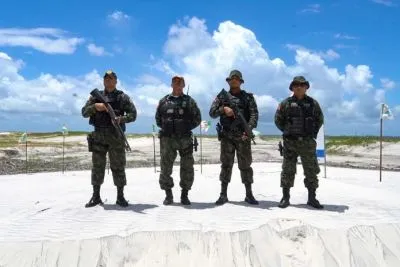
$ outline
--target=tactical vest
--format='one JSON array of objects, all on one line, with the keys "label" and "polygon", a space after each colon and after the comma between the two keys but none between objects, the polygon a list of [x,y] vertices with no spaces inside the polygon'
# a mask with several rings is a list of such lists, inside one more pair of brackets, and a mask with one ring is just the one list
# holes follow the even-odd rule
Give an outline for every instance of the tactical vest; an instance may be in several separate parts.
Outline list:
[{"label": "tactical vest", "polygon": [[303,101],[299,101],[293,97],[289,98],[287,105],[288,105],[287,112],[287,122],[283,134],[284,136],[301,137],[313,137],[315,130],[314,105],[314,101],[310,97],[306,96]]},{"label": "tactical vest", "polygon": [[[111,93],[105,93],[104,97],[114,110],[116,116],[122,116],[124,115],[124,111],[122,109],[123,102],[122,100],[123,92],[118,90],[116,90]],[[96,112],[94,115],[90,117],[89,124],[94,126],[96,128],[109,128],[114,127],[112,124],[110,116],[107,111],[102,111],[104,112]],[[126,127],[125,128],[125,123],[121,123],[120,125],[123,131],[125,131]],[[96,103],[100,103],[101,102],[96,99],[95,101]],[[102,94],[104,94],[104,91],[101,91]]]},{"label": "tactical vest", "polygon": [[186,95],[175,97],[171,95],[167,95],[161,102],[159,109],[161,116],[161,135],[170,137],[171,136],[186,136],[191,135],[191,115],[189,107],[190,103],[190,98]]},{"label": "tactical vest", "polygon": [[[236,95],[232,95],[231,103],[232,102],[234,103],[233,104],[237,106],[243,115],[246,121],[249,121],[250,117],[249,106],[250,99],[249,98],[249,94],[242,90],[239,95],[235,96]],[[242,135],[245,130],[243,126],[244,125],[239,124],[233,125],[235,120],[233,117],[228,117],[224,114],[224,115],[220,116],[220,123],[223,127],[223,131],[228,133]],[[222,103],[224,100],[221,99]]]}]

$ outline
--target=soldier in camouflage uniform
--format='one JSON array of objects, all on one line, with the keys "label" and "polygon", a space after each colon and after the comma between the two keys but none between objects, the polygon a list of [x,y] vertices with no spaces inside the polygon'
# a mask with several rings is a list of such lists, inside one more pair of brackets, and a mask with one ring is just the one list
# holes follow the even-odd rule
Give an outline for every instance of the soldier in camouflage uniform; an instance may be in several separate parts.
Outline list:
[{"label": "soldier in camouflage uniform", "polygon": [[[89,123],[94,126],[94,131],[88,135],[89,149],[92,153],[92,166],[91,183],[93,186],[93,194],[91,200],[84,206],[92,207],[103,203],[100,196],[100,188],[104,181],[106,162],[106,154],[108,153],[110,161],[110,166],[112,173],[115,186],[117,186],[117,199],[116,204],[125,207],[129,205],[124,197],[123,190],[126,183],[125,165],[126,165],[125,143],[123,139],[118,137],[117,131],[112,124],[110,116],[107,112],[106,104],[100,103],[91,96],[82,109],[82,114],[84,118],[90,117]],[[104,84],[105,90],[101,92],[105,97],[114,110],[121,128],[125,131],[125,123],[135,122],[137,116],[137,112],[135,107],[129,96],[116,88],[117,80],[117,75],[112,71],[107,71],[104,76]]]},{"label": "soldier in camouflage uniform", "polygon": [[160,188],[166,192],[166,197],[163,203],[165,205],[169,205],[173,203],[173,197],[172,190],[174,183],[172,176],[173,164],[179,151],[180,159],[180,172],[181,204],[186,205],[190,205],[191,203],[188,197],[188,193],[192,186],[194,179],[194,172],[193,143],[192,130],[201,124],[201,113],[194,99],[182,92],[185,85],[184,77],[174,76],[171,83],[172,93],[165,96],[160,100],[156,111],[155,118],[157,126],[161,129],[159,133],[160,142],[161,168],[159,179]]},{"label": "soldier in camouflage uniform", "polygon": [[[221,164],[220,180],[221,182],[221,191],[219,199],[216,201],[216,205],[222,205],[228,202],[227,191],[228,184],[231,181],[232,169],[234,163],[235,151],[237,156],[242,182],[245,186],[246,192],[245,202],[254,205],[258,205],[258,201],[254,197],[252,192],[253,174],[253,170],[251,166],[252,162],[251,137],[246,135],[244,127],[242,125],[234,123],[236,119],[233,111],[226,103],[220,93],[215,99],[211,106],[209,113],[210,117],[215,118],[220,117],[219,125],[223,127],[219,133],[221,144],[220,158]],[[232,70],[226,80],[230,87],[229,93],[232,97],[232,101],[239,108],[251,129],[257,128],[258,120],[258,110],[256,102],[252,94],[245,91],[240,88],[241,84],[244,83],[241,72],[237,70]]]},{"label": "soldier in camouflage uniform", "polygon": [[275,114],[275,123],[278,129],[283,132],[283,160],[281,176],[281,185],[283,192],[283,196],[278,207],[285,208],[290,205],[290,188],[293,187],[296,171],[297,158],[300,156],[305,176],[304,184],[308,191],[308,200],[307,204],[315,208],[322,209],[323,207],[316,198],[316,189],[319,187],[317,175],[320,171],[316,155],[316,138],[320,128],[324,121],[323,113],[317,101],[306,94],[306,90],[310,87],[309,82],[302,76],[295,76],[288,89],[293,90],[293,95],[287,98],[280,103]]}]

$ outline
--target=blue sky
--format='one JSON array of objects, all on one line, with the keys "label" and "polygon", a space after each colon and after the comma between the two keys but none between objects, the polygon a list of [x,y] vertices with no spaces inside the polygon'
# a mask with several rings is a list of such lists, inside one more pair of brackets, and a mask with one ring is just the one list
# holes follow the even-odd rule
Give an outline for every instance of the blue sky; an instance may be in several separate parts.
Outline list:
[{"label": "blue sky", "polygon": [[312,84],[309,94],[320,101],[325,113],[327,134],[379,134],[379,103],[386,102],[396,117],[385,122],[385,135],[399,135],[400,129],[397,117],[400,116],[400,53],[396,53],[399,40],[396,25],[400,25],[400,1],[378,0],[331,1],[251,1],[251,5],[240,1],[169,1],[143,0],[110,2],[96,1],[27,1],[11,2],[1,12],[0,23],[0,99],[4,103],[0,107],[0,131],[26,130],[31,131],[58,131],[64,122],[72,130],[90,130],[87,121],[80,116],[80,109],[92,88],[100,85],[103,72],[108,69],[114,69],[119,77],[119,87],[130,95],[140,111],[137,122],[128,126],[128,132],[149,132],[154,121],[154,113],[157,100],[169,91],[170,78],[174,74],[185,75],[190,92],[201,108],[204,120],[208,120],[208,109],[213,99],[222,87],[226,87],[225,78],[231,69],[238,68],[242,71],[245,79],[244,89],[255,93],[260,112],[260,121],[258,130],[264,134],[278,134],[272,121],[277,103],[289,95],[288,84],[295,74],[305,75]]}]

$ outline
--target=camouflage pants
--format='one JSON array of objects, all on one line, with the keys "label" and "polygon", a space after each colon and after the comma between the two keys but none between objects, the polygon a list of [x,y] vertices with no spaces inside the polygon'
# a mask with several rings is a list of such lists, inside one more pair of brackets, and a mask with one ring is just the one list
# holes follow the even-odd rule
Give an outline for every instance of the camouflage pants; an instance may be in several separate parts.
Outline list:
[{"label": "camouflage pants", "polygon": [[221,163],[220,181],[225,183],[229,183],[231,181],[232,169],[234,162],[235,150],[238,162],[238,166],[240,171],[242,183],[247,184],[253,184],[253,170],[251,166],[252,162],[252,157],[251,144],[250,140],[243,141],[243,140],[236,138],[235,139],[223,137],[221,140],[221,146],[220,159]]},{"label": "camouflage pants", "polygon": [[173,164],[177,156],[178,151],[179,152],[180,158],[180,187],[186,190],[190,190],[193,184],[194,180],[194,170],[193,145],[193,141],[192,137],[184,137],[180,138],[168,137],[160,137],[161,172],[159,178],[159,183],[162,190],[171,189],[174,185],[173,179],[171,176],[173,168]]},{"label": "camouflage pants", "polygon": [[298,156],[300,156],[302,164],[305,177],[304,184],[306,188],[311,188],[315,189],[319,187],[317,175],[320,171],[320,170],[316,155],[316,141],[311,138],[306,138],[302,140],[291,140],[284,138],[283,144],[284,146],[284,155],[282,167],[281,178],[281,187],[289,188],[294,186],[294,181],[296,172],[297,160]]},{"label": "camouflage pants", "polygon": [[124,145],[124,141],[118,137],[116,133],[113,129],[110,129],[106,131],[98,131],[92,132],[93,139],[92,154],[92,170],[91,181],[92,185],[102,185],[104,181],[105,170],[106,164],[106,156],[108,152],[110,163],[110,170],[111,168],[114,184],[116,186],[126,186],[126,176],[125,171],[126,161],[126,157]]}]

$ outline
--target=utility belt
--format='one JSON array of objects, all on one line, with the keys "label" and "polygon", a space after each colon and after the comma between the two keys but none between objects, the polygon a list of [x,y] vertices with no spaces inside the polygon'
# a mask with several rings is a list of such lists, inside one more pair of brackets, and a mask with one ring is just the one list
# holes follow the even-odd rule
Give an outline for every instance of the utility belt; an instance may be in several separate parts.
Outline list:
[{"label": "utility belt", "polygon": [[298,136],[288,135],[284,135],[283,137],[284,139],[293,140],[301,141],[304,140],[311,139],[314,137],[310,136]]},{"label": "utility belt", "polygon": [[[94,130],[94,132],[102,133],[106,133],[117,134],[116,129],[113,127],[95,127]],[[94,135],[93,137],[93,132],[92,132],[87,135],[88,150],[89,152],[93,152],[93,146],[95,142]]]},{"label": "utility belt", "polygon": [[218,139],[220,142],[222,138],[237,139],[241,139],[243,135],[243,130],[237,128],[233,129],[234,130],[224,128],[221,123],[217,123],[216,128],[216,130],[218,135]]},{"label": "utility belt", "polygon": [[159,131],[159,135],[160,139],[162,137],[177,138],[181,138],[190,137],[192,136],[192,132],[191,131],[186,133],[177,134],[175,133],[169,133],[165,131],[161,130]]},{"label": "utility belt", "polygon": [[94,127],[94,130],[97,132],[116,132],[116,130],[114,126],[110,126],[112,127]]}]

